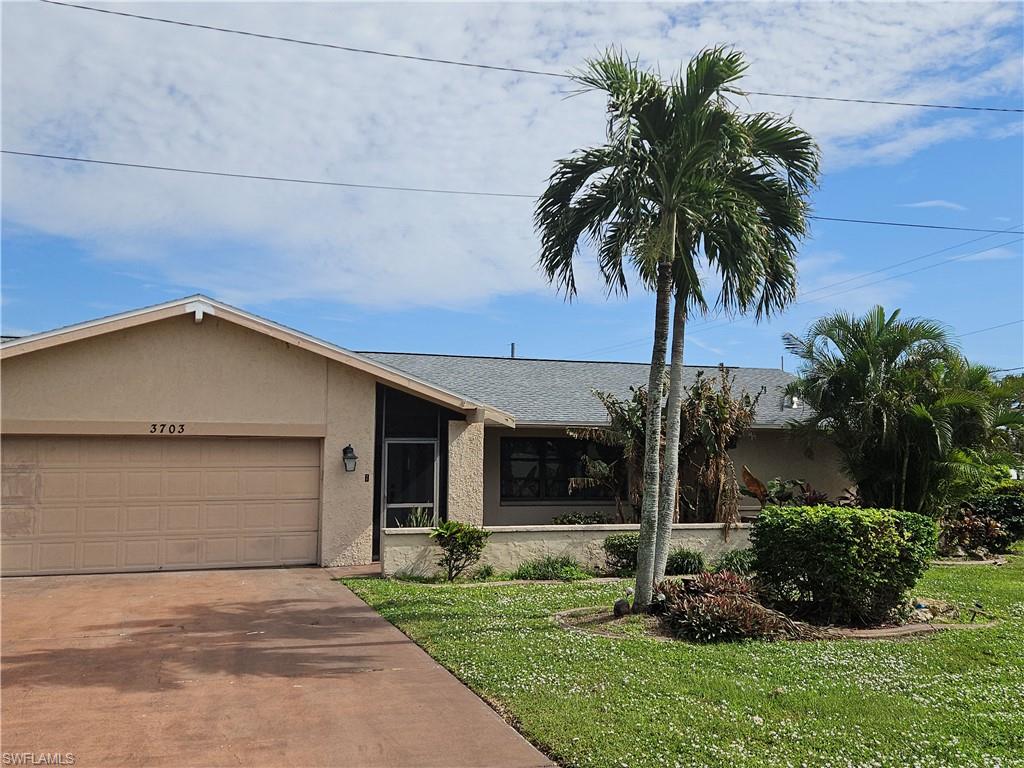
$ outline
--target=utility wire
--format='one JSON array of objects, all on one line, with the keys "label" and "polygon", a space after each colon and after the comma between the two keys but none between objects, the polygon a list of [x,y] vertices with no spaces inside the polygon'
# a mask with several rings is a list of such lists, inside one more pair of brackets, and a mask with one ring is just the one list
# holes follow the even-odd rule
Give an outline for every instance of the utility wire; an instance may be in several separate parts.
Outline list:
[{"label": "utility wire", "polygon": [[[957,334],[957,338],[961,338],[994,330],[1024,323],[1024,318],[984,328],[961,334]],[[1013,370],[1011,369],[1000,369],[1003,370]]]},{"label": "utility wire", "polygon": [[[963,254],[915,269],[903,272],[841,290],[813,300],[818,302],[904,276],[958,261],[1021,241],[1019,238],[1001,244]],[[810,303],[805,297],[819,292],[828,288],[855,281],[900,265],[909,263],[986,239],[991,235],[960,243],[910,259],[842,281],[810,291],[802,295],[801,299],[792,303],[790,308]],[[687,335],[696,332],[724,327],[738,322],[741,318],[732,318],[722,321],[710,320],[687,328]],[[628,348],[650,341],[649,336],[586,351],[584,354],[590,354]],[[965,335],[970,335],[991,329],[982,329]]]},{"label": "utility wire", "polygon": [[[362,189],[436,194],[537,200],[536,195],[518,193],[375,184],[319,179],[265,175],[139,163],[2,149],[0,153],[16,156],[109,166],[208,176],[277,182]],[[810,219],[847,223],[935,230],[940,230],[998,234],[1005,234],[1007,230],[920,224],[887,221],[815,216],[811,214]],[[54,0],[39,0],[49,2]]]},{"label": "utility wire", "polygon": [[[496,65],[398,53],[315,41],[165,18],[108,9],[57,0],[39,0],[46,4],[165,24],[301,45],[324,48],[352,53],[470,68],[567,79],[572,79],[572,75],[555,71]],[[878,105],[954,110],[1014,113],[1024,113],[1024,108],[990,107],[909,102],[890,100],[837,97],[748,90],[742,94],[782,98]]]}]

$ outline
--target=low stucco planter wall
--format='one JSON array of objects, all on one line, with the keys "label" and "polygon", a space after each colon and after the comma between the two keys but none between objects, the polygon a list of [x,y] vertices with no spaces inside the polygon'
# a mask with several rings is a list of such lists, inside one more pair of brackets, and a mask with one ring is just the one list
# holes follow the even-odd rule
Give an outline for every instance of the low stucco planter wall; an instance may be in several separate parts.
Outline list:
[{"label": "low stucco planter wall", "polygon": [[[485,528],[491,533],[480,564],[489,564],[499,572],[512,571],[525,561],[548,555],[570,555],[586,566],[600,570],[606,566],[602,542],[611,534],[640,530],[638,525],[587,525],[583,526],[545,525],[541,526],[498,526]],[[427,576],[437,573],[436,561],[440,550],[429,538],[429,528],[384,529],[381,544],[382,571],[385,576],[400,574]],[[701,551],[710,561],[725,551],[749,548],[749,524],[730,528],[727,541],[723,537],[723,526],[719,524],[681,524],[673,526],[672,537],[674,547],[684,547]]]}]

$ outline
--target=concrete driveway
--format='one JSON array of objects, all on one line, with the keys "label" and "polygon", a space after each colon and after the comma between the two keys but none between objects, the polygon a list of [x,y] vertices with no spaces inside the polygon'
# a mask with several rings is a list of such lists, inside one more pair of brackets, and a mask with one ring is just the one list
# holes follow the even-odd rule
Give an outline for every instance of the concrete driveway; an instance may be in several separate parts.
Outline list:
[{"label": "concrete driveway", "polygon": [[4,579],[2,583],[2,752],[75,755],[75,765],[260,766],[547,766],[552,764],[448,672],[322,569],[306,568]]}]

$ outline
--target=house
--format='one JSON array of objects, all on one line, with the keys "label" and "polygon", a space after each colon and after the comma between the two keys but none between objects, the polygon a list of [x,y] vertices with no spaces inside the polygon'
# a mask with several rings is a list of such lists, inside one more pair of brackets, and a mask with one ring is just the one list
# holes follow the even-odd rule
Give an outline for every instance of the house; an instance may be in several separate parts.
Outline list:
[{"label": "house", "polygon": [[[379,553],[382,527],[428,524],[442,517],[491,526],[537,525],[573,509],[612,511],[610,500],[568,494],[567,481],[585,447],[567,437],[566,427],[601,423],[605,412],[591,394],[592,387],[622,394],[648,378],[645,364],[352,352],[203,296],[195,296],[4,342],[0,350],[2,409],[2,570],[6,575],[129,571],[294,564],[351,565],[370,563]],[[844,485],[832,452],[809,459],[783,432],[784,423],[801,412],[788,406],[781,392],[790,375],[771,369],[734,369],[739,388],[763,392],[752,437],[734,450],[736,465],[748,464],[760,477],[799,476],[835,493]]]}]

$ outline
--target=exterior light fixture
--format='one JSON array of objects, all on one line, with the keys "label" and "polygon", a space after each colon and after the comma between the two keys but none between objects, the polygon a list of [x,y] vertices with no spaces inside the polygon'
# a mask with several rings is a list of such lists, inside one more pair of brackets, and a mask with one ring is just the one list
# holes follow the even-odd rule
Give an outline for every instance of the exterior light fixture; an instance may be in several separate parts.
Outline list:
[{"label": "exterior light fixture", "polygon": [[351,444],[349,444],[342,450],[342,458],[344,465],[345,472],[353,472],[356,468],[358,458]]}]

